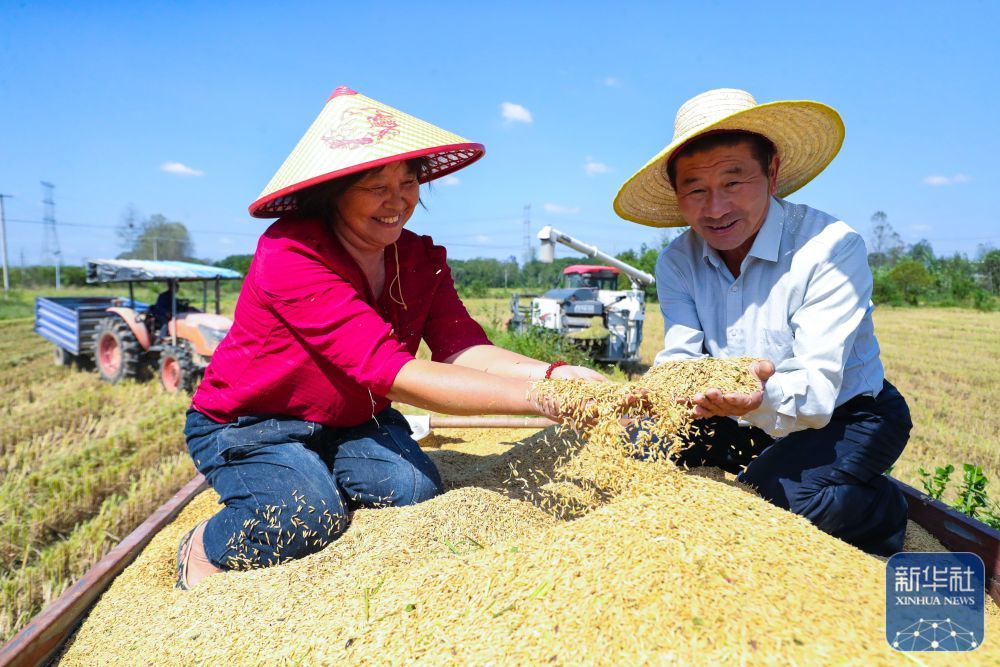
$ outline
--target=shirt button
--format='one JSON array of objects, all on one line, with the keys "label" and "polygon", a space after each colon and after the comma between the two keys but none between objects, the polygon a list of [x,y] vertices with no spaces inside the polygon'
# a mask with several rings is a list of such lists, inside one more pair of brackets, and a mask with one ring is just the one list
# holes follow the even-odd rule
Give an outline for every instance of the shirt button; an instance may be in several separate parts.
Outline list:
[{"label": "shirt button", "polygon": [[738,291],[738,287],[737,286],[733,286],[730,291],[734,293]]}]

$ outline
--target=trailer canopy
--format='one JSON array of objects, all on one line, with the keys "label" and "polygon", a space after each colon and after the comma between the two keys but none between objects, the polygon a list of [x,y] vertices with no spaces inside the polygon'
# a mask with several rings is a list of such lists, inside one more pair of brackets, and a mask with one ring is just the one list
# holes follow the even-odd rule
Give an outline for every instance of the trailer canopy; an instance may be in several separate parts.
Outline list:
[{"label": "trailer canopy", "polygon": [[87,283],[103,283],[141,281],[191,281],[214,280],[234,280],[242,278],[242,274],[236,271],[219,267],[187,262],[119,259],[96,259],[87,261]]}]

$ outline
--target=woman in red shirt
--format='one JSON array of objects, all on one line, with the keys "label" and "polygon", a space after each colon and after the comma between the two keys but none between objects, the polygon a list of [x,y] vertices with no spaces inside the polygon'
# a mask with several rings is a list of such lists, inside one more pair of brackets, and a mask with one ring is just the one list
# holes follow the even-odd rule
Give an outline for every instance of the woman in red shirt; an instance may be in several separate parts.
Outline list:
[{"label": "woman in red shirt", "polygon": [[[395,400],[445,414],[537,414],[559,419],[559,407],[544,404],[531,395],[531,382],[546,377],[604,379],[591,369],[549,364],[493,346],[458,298],[442,247],[403,228],[419,201],[419,184],[463,168],[483,156],[483,147],[345,88],[340,87],[250,210],[257,217],[283,216],[262,235],[238,300],[233,327],[217,349],[188,412],[185,434],[194,463],[221,497],[225,507],[182,539],[178,553],[178,587],[186,589],[216,571],[270,566],[317,551],[346,529],[348,515],[354,508],[407,505],[428,499],[443,491],[438,471],[412,438],[405,420],[389,403]],[[431,348],[431,361],[414,358],[421,339]]]}]

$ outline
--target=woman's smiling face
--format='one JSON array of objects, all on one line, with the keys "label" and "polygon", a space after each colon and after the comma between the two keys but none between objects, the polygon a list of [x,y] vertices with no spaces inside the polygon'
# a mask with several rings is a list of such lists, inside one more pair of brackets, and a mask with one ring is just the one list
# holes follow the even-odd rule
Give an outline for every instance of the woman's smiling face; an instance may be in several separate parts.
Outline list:
[{"label": "woman's smiling face", "polygon": [[417,174],[405,161],[398,161],[368,172],[341,194],[335,204],[337,230],[341,239],[357,249],[369,252],[382,249],[396,242],[419,200],[419,184]]}]

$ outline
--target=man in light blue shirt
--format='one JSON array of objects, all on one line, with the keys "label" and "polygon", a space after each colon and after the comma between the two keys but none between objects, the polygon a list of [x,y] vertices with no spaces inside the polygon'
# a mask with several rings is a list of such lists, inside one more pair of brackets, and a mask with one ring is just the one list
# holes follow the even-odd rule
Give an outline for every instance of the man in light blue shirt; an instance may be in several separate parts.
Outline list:
[{"label": "man in light blue shirt", "polygon": [[814,178],[834,157],[843,140],[843,124],[834,110],[814,102],[778,102],[759,106],[747,92],[727,89],[706,92],[688,101],[677,114],[674,141],[624,185],[614,205],[621,216],[643,224],[692,227],[662,252],[656,267],[657,287],[665,324],[665,342],[656,362],[703,357],[755,357],[754,370],[762,389],[752,394],[724,394],[715,388],[693,397],[693,411],[709,424],[678,460],[685,465],[716,465],[735,473],[771,502],[810,519],[816,526],[867,551],[889,555],[901,549],[906,525],[906,503],[900,491],[882,474],[901,454],[912,426],[905,400],[885,379],[872,321],[872,278],[862,237],[843,222],[818,210],[779,199]]}]

